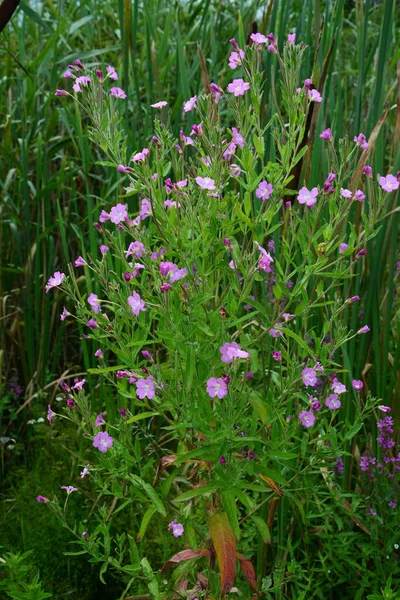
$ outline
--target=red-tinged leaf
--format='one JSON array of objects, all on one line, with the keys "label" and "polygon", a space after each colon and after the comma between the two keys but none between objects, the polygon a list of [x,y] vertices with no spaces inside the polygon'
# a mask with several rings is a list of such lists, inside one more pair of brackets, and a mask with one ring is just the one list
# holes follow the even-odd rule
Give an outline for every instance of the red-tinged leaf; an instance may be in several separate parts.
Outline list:
[{"label": "red-tinged leaf", "polygon": [[224,594],[229,593],[233,585],[236,568],[236,539],[228,517],[226,513],[216,513],[210,517],[209,522],[210,534],[217,557],[219,566],[221,586],[221,590]]},{"label": "red-tinged leaf", "polygon": [[169,567],[175,564],[178,564],[183,561],[196,558],[210,556],[210,551],[206,549],[200,549],[196,552],[190,549],[188,549],[180,552],[171,557],[162,567],[161,572],[163,572]]},{"label": "red-tinged leaf", "polygon": [[242,554],[236,552],[236,556],[240,562],[241,569],[244,575],[248,581],[251,587],[255,591],[257,591],[256,574],[253,566],[250,560],[246,559]]},{"label": "red-tinged leaf", "polygon": [[273,479],[270,478],[266,476],[261,473],[259,473],[259,475],[267,484],[274,492],[280,496],[283,496],[284,494],[279,488]]}]

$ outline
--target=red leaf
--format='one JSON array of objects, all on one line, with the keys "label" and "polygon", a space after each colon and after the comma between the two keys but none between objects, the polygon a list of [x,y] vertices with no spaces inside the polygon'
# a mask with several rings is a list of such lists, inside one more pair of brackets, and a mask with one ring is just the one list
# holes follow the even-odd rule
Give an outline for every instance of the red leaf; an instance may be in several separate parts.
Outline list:
[{"label": "red leaf", "polygon": [[231,590],[235,576],[236,566],[236,540],[228,517],[226,513],[216,513],[210,517],[209,522],[210,534],[215,550],[217,556],[220,574],[221,588],[222,593],[226,594]]},{"label": "red leaf", "polygon": [[171,557],[162,567],[161,572],[163,572],[169,567],[175,564],[177,564],[183,561],[195,558],[210,556],[210,551],[206,549],[201,549],[196,552],[190,549],[188,549],[180,552]]},{"label": "red leaf", "polygon": [[236,556],[240,562],[240,565],[243,573],[253,590],[256,591],[257,589],[256,576],[254,568],[250,560],[246,559],[242,554],[236,552]]}]

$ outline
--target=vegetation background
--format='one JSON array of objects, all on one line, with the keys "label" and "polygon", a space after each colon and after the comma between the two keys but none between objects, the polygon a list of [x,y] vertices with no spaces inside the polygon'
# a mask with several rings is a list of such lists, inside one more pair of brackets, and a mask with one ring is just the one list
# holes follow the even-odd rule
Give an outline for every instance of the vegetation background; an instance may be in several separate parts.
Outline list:
[{"label": "vegetation background", "polygon": [[[116,202],[121,189],[118,175],[96,164],[100,158],[83,131],[80,117],[71,103],[65,105],[53,96],[66,65],[78,58],[89,65],[112,64],[120,73],[120,84],[128,95],[124,115],[129,153],[141,148],[152,134],[151,103],[165,98],[170,104],[172,130],[179,133],[182,102],[201,91],[200,60],[204,55],[210,78],[224,87],[232,77],[227,64],[228,40],[243,31],[245,38],[253,31],[274,32],[280,44],[291,30],[311,48],[303,66],[302,78],[321,75],[326,55],[332,53],[317,127],[333,126],[338,137],[377,133],[372,167],[383,175],[388,164],[400,169],[400,115],[391,104],[395,88],[400,89],[400,48],[397,38],[400,16],[393,1],[345,1],[177,0],[72,0],[20,2],[19,9],[0,37],[0,249],[0,436],[1,476],[0,550],[33,552],[28,559],[39,568],[44,587],[58,598],[90,599],[116,597],[112,584],[105,588],[98,580],[97,570],[79,557],[63,556],[69,538],[34,500],[42,488],[54,488],[75,469],[80,444],[70,429],[54,435],[42,420],[48,403],[57,395],[59,380],[67,374],[81,374],[94,363],[91,341],[83,341],[75,324],[64,324],[58,319],[63,307],[57,298],[44,293],[45,282],[54,271],[89,250],[95,255],[97,240],[93,224],[102,207]],[[396,424],[400,418],[400,343],[399,301],[396,292],[399,217],[397,212],[378,236],[373,249],[357,276],[357,289],[366,293],[364,322],[373,324],[373,337],[349,348],[348,365],[368,365],[370,391],[392,407]],[[317,178],[326,164],[321,140],[316,139],[312,149],[310,181]],[[270,60],[267,56],[264,118],[266,123],[274,107]],[[100,407],[108,401],[106,388],[97,388],[89,376],[89,389]]]}]

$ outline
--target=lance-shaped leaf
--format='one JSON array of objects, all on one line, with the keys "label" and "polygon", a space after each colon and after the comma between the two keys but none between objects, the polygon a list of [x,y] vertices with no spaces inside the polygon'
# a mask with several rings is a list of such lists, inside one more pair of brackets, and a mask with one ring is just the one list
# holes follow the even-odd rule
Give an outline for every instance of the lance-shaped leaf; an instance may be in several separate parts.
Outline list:
[{"label": "lance-shaped leaf", "polygon": [[245,558],[242,554],[236,552],[236,556],[240,563],[241,568],[244,575],[248,581],[252,589],[256,591],[257,589],[256,576],[254,568],[250,560]]},{"label": "lance-shaped leaf", "polygon": [[180,552],[171,557],[162,567],[161,572],[164,572],[166,569],[175,564],[178,564],[186,560],[202,557],[206,557],[210,556],[210,551],[207,549],[200,549],[196,552],[190,549],[188,549]]},{"label": "lance-shaped leaf", "polygon": [[219,566],[221,586],[221,590],[224,594],[229,593],[232,587],[235,575],[236,565],[236,543],[235,536],[228,517],[226,513],[217,513],[210,516],[209,522],[210,534],[217,557]]}]

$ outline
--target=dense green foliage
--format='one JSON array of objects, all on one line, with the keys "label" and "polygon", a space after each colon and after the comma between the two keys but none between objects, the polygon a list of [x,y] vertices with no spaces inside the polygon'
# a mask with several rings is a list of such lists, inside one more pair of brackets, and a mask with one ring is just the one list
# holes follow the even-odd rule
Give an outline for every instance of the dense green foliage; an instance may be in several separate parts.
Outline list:
[{"label": "dense green foliage", "polygon": [[[264,34],[274,30],[280,46],[292,30],[308,45],[299,79],[327,77],[315,131],[331,126],[337,138],[365,132],[372,146],[368,162],[377,173],[397,172],[400,165],[395,109],[396,66],[400,53],[395,44],[394,2],[273,2],[266,10],[264,2],[121,2],[45,3],[31,8],[24,2],[3,34],[0,50],[4,67],[0,81],[1,145],[0,149],[1,221],[1,338],[2,394],[0,402],[1,434],[17,441],[0,445],[3,481],[0,543],[6,551],[35,551],[28,559],[40,569],[44,588],[58,597],[95,598],[99,587],[113,599],[122,594],[121,583],[107,579],[108,588],[97,582],[98,570],[79,557],[63,556],[70,538],[33,498],[44,489],[56,490],[81,464],[86,444],[70,425],[49,430],[42,422],[28,423],[45,415],[45,407],[57,396],[60,377],[80,374],[97,365],[92,340],[79,340],[84,325],[58,321],[66,297],[45,294],[44,287],[50,275],[78,256],[98,255],[98,235],[93,225],[101,210],[117,203],[123,191],[120,173],[96,162],[104,160],[103,152],[86,135],[89,119],[63,98],[54,98],[54,90],[62,85],[61,75],[66,65],[79,57],[86,65],[113,64],[121,74],[120,84],[129,94],[120,118],[128,156],[146,146],[154,132],[150,104],[164,97],[170,104],[170,131],[178,136],[183,120],[182,103],[203,90],[201,57],[205,56],[207,75],[225,89],[233,74],[227,66],[227,40],[235,36],[243,47],[255,23]],[[361,323],[355,310],[345,312],[343,325],[355,330],[363,322],[371,325],[372,335],[350,340],[342,357],[344,369],[358,377],[363,373],[372,396],[391,406],[397,423],[400,413],[398,378],[400,357],[396,262],[398,258],[398,213],[394,213],[368,245],[368,255],[356,264],[351,289],[363,298]],[[307,529],[315,529],[312,543],[307,537],[304,547],[321,544],[319,565],[314,568],[320,580],[329,579],[329,564],[336,563],[335,585],[346,582],[355,544],[363,544],[366,572],[380,569],[371,565],[381,533],[377,530],[372,537],[353,532],[345,510],[342,521],[330,504],[328,490],[314,494],[312,478],[305,485],[308,502],[321,504],[315,514],[308,513]],[[274,103],[282,107],[285,101],[271,55],[263,61],[264,93],[260,125],[264,127],[275,112]],[[302,180],[310,187],[321,183],[329,168],[323,140],[312,136]],[[271,581],[264,580],[265,591],[272,584],[290,591],[290,581],[299,580],[306,590],[313,586],[296,552],[297,540],[285,556],[285,582],[279,582],[279,567]],[[115,419],[114,389],[87,376],[93,411],[104,409]],[[155,527],[141,549],[157,566],[172,554],[158,546],[164,531]],[[345,458],[344,489],[355,490],[354,457],[365,448],[365,432],[360,433],[361,449],[355,442]],[[277,536],[281,542],[287,530],[287,498],[281,501]],[[241,552],[250,554],[256,525],[245,529]],[[84,296],[93,291],[91,276],[87,270],[77,285]],[[277,148],[271,135],[265,133],[266,155],[273,162]],[[370,598],[390,598],[391,583],[381,571],[383,595],[377,592]],[[68,506],[70,520],[82,518],[73,495]],[[140,517],[132,513],[128,519],[135,535],[140,527]],[[354,422],[356,412],[351,404],[344,417]],[[360,227],[360,214],[354,209],[349,218]],[[138,212],[137,198],[130,198],[130,210]],[[152,438],[153,432],[140,425],[141,434]],[[88,493],[88,511],[96,499]],[[263,563],[261,544],[256,561]],[[327,533],[332,533],[330,545],[325,544]],[[394,194],[392,209],[399,203]],[[115,527],[125,528],[123,519]]]}]

